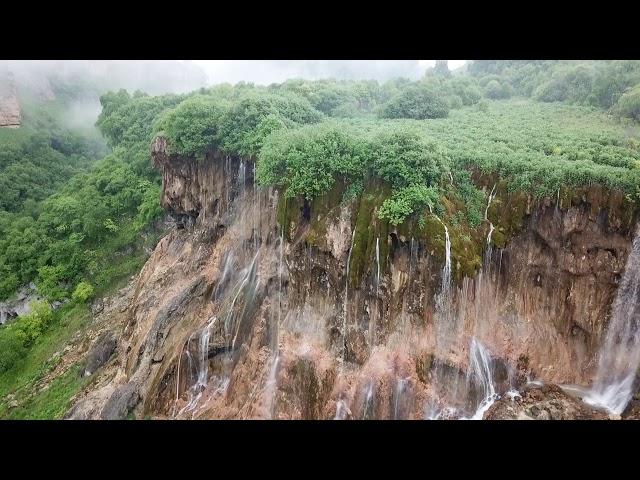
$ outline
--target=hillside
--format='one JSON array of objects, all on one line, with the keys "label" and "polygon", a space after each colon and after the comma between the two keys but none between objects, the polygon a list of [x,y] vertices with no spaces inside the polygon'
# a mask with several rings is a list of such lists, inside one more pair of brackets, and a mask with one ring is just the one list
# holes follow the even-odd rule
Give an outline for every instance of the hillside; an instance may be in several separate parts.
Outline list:
[{"label": "hillside", "polygon": [[[334,418],[343,404],[363,418],[393,418],[382,402],[398,398],[395,382],[412,395],[401,398],[403,417],[417,418],[427,401],[459,402],[434,392],[467,375],[475,357],[492,358],[492,367],[540,376],[544,381],[589,383],[626,260],[633,257],[632,239],[640,208],[639,62],[472,62],[464,73],[450,72],[441,62],[418,81],[293,80],[264,87],[246,83],[205,87],[191,93],[157,95],[121,90],[101,92],[96,128],[70,120],[70,106],[97,93],[91,83],[51,83],[52,98],[28,89],[20,94],[21,128],[0,130],[0,299],[10,302],[25,288],[41,299],[26,313],[0,327],[0,416],[60,419],[72,407],[72,418],[165,417],[200,412],[207,418],[267,418],[280,408],[281,418]],[[484,412],[479,384],[468,385],[464,416]],[[85,376],[87,360],[109,338],[107,358]],[[522,388],[510,372],[508,382],[492,389]],[[203,359],[184,372],[185,357]],[[253,371],[265,373],[266,385],[250,376]],[[248,391],[261,385],[265,398]],[[550,357],[557,363],[553,369],[543,363]]]}]

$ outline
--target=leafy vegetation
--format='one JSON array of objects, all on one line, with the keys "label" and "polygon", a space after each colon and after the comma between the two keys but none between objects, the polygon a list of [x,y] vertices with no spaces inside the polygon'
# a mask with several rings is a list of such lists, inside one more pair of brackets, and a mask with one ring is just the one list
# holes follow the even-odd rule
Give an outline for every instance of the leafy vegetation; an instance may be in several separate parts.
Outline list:
[{"label": "leafy vegetation", "polygon": [[[31,313],[0,328],[0,395],[26,388],[43,376],[53,354],[74,331],[85,326],[89,316],[86,301],[103,294],[142,266],[145,257],[142,247],[155,241],[154,225],[162,213],[159,204],[160,178],[149,162],[149,147],[155,135],[165,135],[171,152],[203,161],[208,149],[257,160],[257,181],[283,191],[284,211],[303,199],[315,206],[322,198],[353,201],[362,214],[357,221],[352,276],[362,275],[365,257],[373,250],[372,232],[385,235],[389,227],[416,228],[435,245],[443,243],[441,223],[424,213],[433,212],[450,226],[454,254],[465,272],[472,272],[479,260],[472,236],[484,219],[487,195],[473,180],[475,174],[491,176],[504,188],[521,196],[554,197],[563,189],[598,185],[625,193],[628,199],[640,204],[640,94],[640,62],[477,61],[470,64],[466,73],[452,72],[441,62],[418,81],[398,79],[381,84],[374,81],[294,80],[266,87],[249,84],[220,85],[184,95],[149,96],[142,92],[112,91],[100,96],[102,110],[96,123],[102,138],[92,129],[81,130],[62,126],[62,106],[25,97],[25,127],[0,133],[0,297],[6,299],[32,280],[46,302],[34,305]],[[71,369],[46,391],[30,397],[11,416],[35,418],[61,416],[70,397],[84,382]],[[58,84],[55,88],[62,104],[82,97],[89,87]],[[67,302],[55,311],[50,308],[50,301]],[[6,415],[6,405],[0,404],[0,415]]]},{"label": "leafy vegetation", "polygon": [[412,85],[403,90],[386,104],[382,110],[381,117],[386,118],[408,118],[420,120],[434,118],[442,118],[448,116],[449,108],[446,101],[440,97],[425,84],[420,84],[416,85]]}]

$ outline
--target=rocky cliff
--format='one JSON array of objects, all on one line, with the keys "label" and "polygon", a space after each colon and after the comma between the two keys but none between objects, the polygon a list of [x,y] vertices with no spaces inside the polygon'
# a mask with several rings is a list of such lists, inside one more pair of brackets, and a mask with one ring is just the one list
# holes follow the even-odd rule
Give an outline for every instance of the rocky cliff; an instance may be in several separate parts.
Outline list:
[{"label": "rocky cliff", "polygon": [[[466,233],[430,215],[423,229],[393,228],[376,220],[382,185],[372,185],[358,200],[342,201],[340,186],[317,200],[286,199],[276,191],[255,186],[253,160],[211,151],[200,161],[168,154],[166,141],[160,137],[152,145],[153,162],[163,173],[162,206],[176,219],[176,229],[161,240],[132,287],[131,301],[120,315],[117,360],[98,373],[104,380],[78,397],[68,418],[121,418],[133,412],[139,417],[180,418],[429,418],[481,416],[495,399],[523,389],[528,380],[589,385],[593,377],[603,333],[630,248],[637,214],[623,196],[596,188],[559,192],[556,199],[539,201],[506,190],[494,179],[478,177],[476,182],[495,192],[482,227]],[[491,418],[515,418],[519,415],[498,403],[489,412]],[[592,410],[582,404],[575,414],[583,418]],[[540,395],[562,395],[553,388]]]},{"label": "rocky cliff", "polygon": [[21,111],[16,89],[15,82],[12,75],[10,73],[0,74],[0,127],[13,128],[18,128],[21,124]]}]

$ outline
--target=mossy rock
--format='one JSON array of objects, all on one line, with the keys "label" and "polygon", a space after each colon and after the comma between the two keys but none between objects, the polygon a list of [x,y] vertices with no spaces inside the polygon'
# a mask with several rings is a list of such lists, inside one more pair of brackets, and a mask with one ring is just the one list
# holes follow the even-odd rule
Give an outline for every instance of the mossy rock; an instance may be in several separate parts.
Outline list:
[{"label": "mossy rock", "polygon": [[349,268],[350,276],[349,280],[352,287],[358,286],[367,270],[375,265],[376,239],[379,238],[380,260],[380,272],[382,276],[386,270],[386,262],[389,248],[388,244],[389,226],[388,221],[380,219],[377,213],[380,207],[389,194],[388,187],[378,182],[371,182],[365,186],[364,192],[360,195],[356,217],[354,239]]}]

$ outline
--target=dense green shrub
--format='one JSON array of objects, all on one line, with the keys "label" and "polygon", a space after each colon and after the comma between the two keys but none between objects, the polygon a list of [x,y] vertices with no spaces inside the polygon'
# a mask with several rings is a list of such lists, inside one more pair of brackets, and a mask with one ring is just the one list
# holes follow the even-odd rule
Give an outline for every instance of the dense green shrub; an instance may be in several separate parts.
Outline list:
[{"label": "dense green shrub", "polygon": [[13,325],[8,325],[6,326],[0,326],[0,373],[7,371],[26,355],[27,349],[25,345],[26,343],[26,339],[24,333],[20,330],[16,329]]},{"label": "dense green shrub", "polygon": [[85,281],[81,281],[76,287],[72,295],[72,300],[77,301],[75,302],[83,303],[93,296],[94,290],[91,284]]},{"label": "dense green shrub", "polygon": [[445,100],[437,96],[432,89],[425,85],[411,85],[403,90],[383,106],[380,115],[383,118],[398,119],[396,118],[424,119],[443,118],[447,116],[449,112],[449,108]]},{"label": "dense green shrub", "polygon": [[427,207],[433,208],[439,201],[440,194],[438,189],[419,184],[415,184],[396,191],[391,198],[385,200],[380,208],[379,215],[380,219],[387,219],[392,225],[399,225],[410,215],[422,210]]},{"label": "dense green shrub", "polygon": [[502,99],[506,99],[511,97],[511,89],[508,84],[499,82],[499,81],[494,79],[488,82],[485,87],[485,97],[496,100]]},{"label": "dense green shrub", "polygon": [[159,124],[159,128],[163,130],[169,142],[170,147],[173,152],[189,156],[201,154],[210,146],[217,146],[220,141],[220,121],[230,106],[214,98],[199,95],[187,99],[173,109],[168,111]]},{"label": "dense green shrub", "polygon": [[269,137],[261,150],[257,170],[257,180],[264,185],[274,185],[285,188],[286,196],[290,197],[301,196],[311,199],[329,190],[338,176],[353,180],[363,177],[365,164],[371,154],[364,140],[333,124],[327,124],[317,127],[304,127],[291,131],[281,131]]},{"label": "dense green shrub", "polygon": [[640,121],[640,83],[638,85],[621,96],[618,101],[615,108],[617,113],[621,116],[631,118],[637,121]]}]

